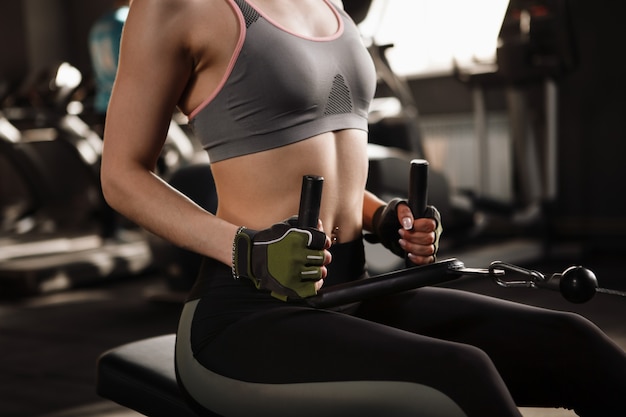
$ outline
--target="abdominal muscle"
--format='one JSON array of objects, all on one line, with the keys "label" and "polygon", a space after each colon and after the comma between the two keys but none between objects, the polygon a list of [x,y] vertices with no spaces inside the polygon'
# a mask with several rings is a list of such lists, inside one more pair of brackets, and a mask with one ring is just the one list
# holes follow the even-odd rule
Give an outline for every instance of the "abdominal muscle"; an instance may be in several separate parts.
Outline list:
[{"label": "abdominal muscle", "polygon": [[368,169],[366,132],[358,130],[342,130],[322,134],[282,147],[212,163],[212,169],[218,193],[218,207],[217,216],[232,223],[257,230],[263,229],[297,214],[303,175],[318,175],[324,177],[320,216],[324,230],[336,242],[347,242],[355,239],[361,235],[363,198]]}]

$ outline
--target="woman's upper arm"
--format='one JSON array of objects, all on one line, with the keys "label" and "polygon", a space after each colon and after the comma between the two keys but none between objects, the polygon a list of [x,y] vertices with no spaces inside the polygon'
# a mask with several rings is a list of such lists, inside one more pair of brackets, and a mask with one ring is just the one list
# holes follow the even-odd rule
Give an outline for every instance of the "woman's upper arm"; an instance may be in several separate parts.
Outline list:
[{"label": "woman's upper arm", "polygon": [[120,173],[132,166],[152,169],[157,159],[166,136],[171,117],[192,72],[193,62],[185,43],[186,39],[184,30],[179,23],[185,12],[174,8],[186,2],[174,0],[133,0],[122,38],[119,67],[106,118],[105,143],[103,158],[103,174]]}]

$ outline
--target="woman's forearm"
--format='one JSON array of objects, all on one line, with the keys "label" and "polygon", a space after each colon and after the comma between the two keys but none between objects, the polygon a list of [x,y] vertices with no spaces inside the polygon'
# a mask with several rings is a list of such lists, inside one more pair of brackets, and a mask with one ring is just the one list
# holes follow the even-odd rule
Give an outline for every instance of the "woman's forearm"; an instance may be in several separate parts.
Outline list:
[{"label": "woman's forearm", "polygon": [[[214,258],[226,264],[230,264],[231,260],[232,242],[237,226],[216,217],[170,186],[150,171],[137,168],[123,172],[109,173],[103,168],[102,182],[103,192],[108,203],[117,211],[140,226],[182,248]],[[158,202],[159,208],[155,209],[154,202]]]}]

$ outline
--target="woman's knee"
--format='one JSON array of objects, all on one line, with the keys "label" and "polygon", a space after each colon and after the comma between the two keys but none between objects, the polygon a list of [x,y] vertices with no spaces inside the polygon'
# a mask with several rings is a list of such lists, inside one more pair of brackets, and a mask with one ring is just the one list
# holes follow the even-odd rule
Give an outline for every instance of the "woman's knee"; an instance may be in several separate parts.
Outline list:
[{"label": "woman's knee", "polygon": [[465,345],[458,351],[456,355],[448,359],[452,369],[457,370],[457,375],[454,375],[454,378],[463,378],[467,384],[499,385],[503,383],[501,378],[491,358],[482,349],[469,345]]},{"label": "woman's knee", "polygon": [[446,393],[464,409],[468,415],[486,415],[515,416],[519,415],[514,401],[504,381],[489,356],[482,350],[474,346],[458,344],[460,345],[450,351],[453,352],[445,357],[445,365],[440,366],[441,378],[438,382],[443,385],[433,387]]},{"label": "woman's knee", "polygon": [[602,331],[591,321],[579,314],[571,312],[557,311],[551,313],[550,327],[546,330],[554,332],[549,335],[554,342],[567,343],[572,343],[581,346],[587,341],[591,342],[599,337],[602,338],[606,337]]}]

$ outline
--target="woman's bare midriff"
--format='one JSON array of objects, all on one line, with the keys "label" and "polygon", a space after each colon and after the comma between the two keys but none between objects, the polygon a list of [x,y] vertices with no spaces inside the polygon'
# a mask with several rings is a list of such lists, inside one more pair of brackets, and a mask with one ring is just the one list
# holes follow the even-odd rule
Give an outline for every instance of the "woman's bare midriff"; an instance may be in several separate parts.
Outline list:
[{"label": "woman's bare midriff", "polygon": [[263,229],[297,214],[303,175],[318,175],[324,177],[324,182],[320,215],[325,232],[336,242],[346,242],[361,236],[363,193],[367,177],[367,133],[359,130],[341,130],[320,135],[279,148],[217,162],[212,164],[213,173],[217,187],[219,202],[217,216],[232,223],[258,230]]}]

